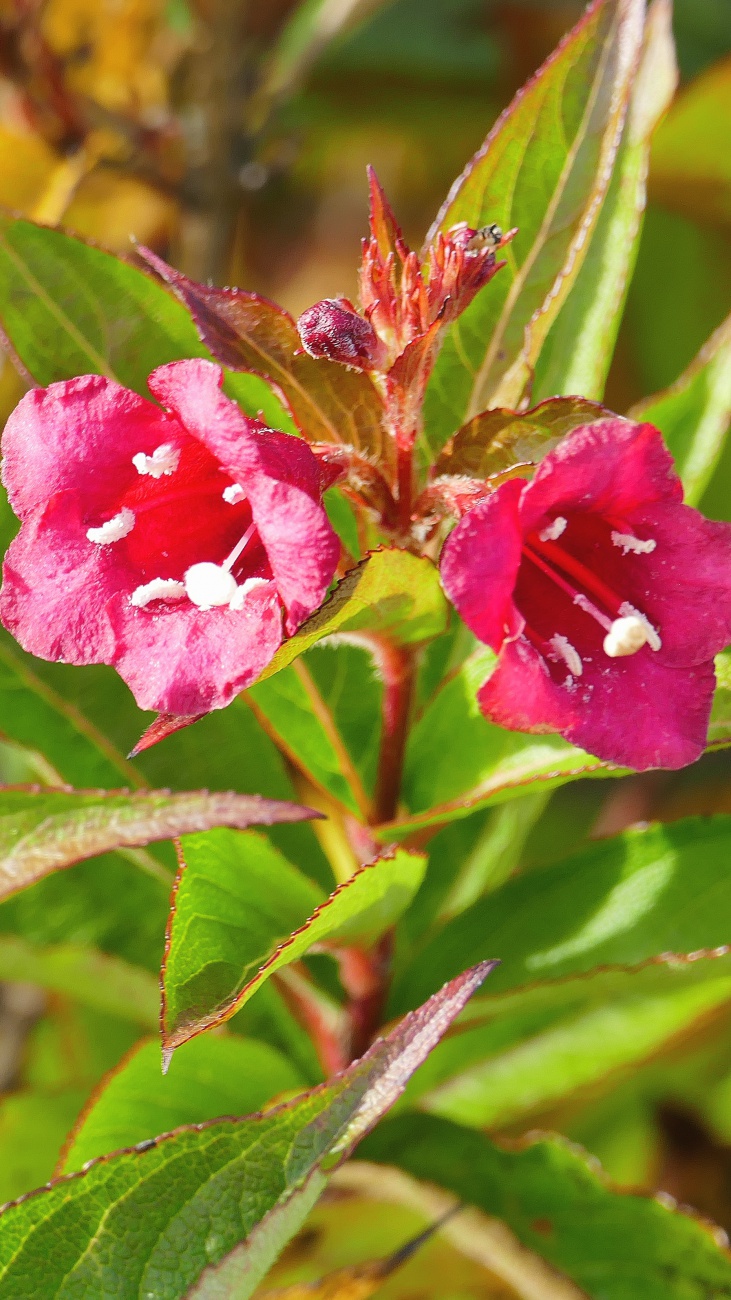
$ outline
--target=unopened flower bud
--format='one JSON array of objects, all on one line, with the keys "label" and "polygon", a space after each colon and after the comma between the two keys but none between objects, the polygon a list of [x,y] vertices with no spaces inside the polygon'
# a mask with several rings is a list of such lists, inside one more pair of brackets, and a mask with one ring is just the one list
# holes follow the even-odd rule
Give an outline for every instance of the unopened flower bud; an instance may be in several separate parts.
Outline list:
[{"label": "unopened flower bud", "polygon": [[307,353],[316,358],[324,358],[362,370],[377,370],[385,364],[387,349],[376,333],[369,321],[360,315],[346,298],[323,299],[306,310],[299,318],[298,329],[303,346]]}]

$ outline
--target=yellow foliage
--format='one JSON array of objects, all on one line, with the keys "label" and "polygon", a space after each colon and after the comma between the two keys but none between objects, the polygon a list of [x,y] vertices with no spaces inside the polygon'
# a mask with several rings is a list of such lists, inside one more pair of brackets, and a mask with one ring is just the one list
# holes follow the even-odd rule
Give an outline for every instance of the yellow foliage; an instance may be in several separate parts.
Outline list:
[{"label": "yellow foliage", "polygon": [[164,16],[164,0],[49,0],[43,12],[42,32],[52,50],[65,60],[67,84],[72,91],[90,98],[111,111],[140,117],[144,120],[157,117],[167,106],[166,76],[155,54],[154,42]]}]

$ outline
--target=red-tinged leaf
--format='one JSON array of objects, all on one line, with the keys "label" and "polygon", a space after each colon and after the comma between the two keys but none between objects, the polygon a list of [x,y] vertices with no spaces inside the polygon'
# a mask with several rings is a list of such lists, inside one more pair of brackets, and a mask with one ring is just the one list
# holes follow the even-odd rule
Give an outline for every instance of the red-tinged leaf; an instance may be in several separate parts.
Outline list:
[{"label": "red-tinged leaf", "polygon": [[299,429],[312,442],[344,443],[383,460],[389,457],[382,425],[383,403],[370,377],[331,362],[312,358],[303,351],[295,323],[286,311],[263,297],[236,288],[228,289],[210,288],[186,278],[147,249],[139,249],[141,255],[171,287],[191,313],[203,341],[217,359],[232,370],[248,371],[266,378],[284,398]]},{"label": "red-tinged leaf", "polygon": [[580,397],[552,398],[524,413],[498,408],[483,412],[463,426],[446,445],[433,466],[433,475],[468,475],[477,478],[486,478],[503,473],[518,464],[530,465],[538,462],[568,433],[581,425],[612,415],[605,407]]},{"label": "red-tinged leaf", "polygon": [[316,812],[292,803],[269,800],[257,796],[201,791],[172,794],[168,791],[136,792],[81,791],[19,787],[0,790],[0,899],[32,884],[53,872],[87,858],[121,848],[135,847],[216,826],[247,827],[251,825],[298,821],[321,815]]},{"label": "red-tinged leaf", "polygon": [[325,901],[311,882],[259,836],[218,831],[184,840],[168,926],[163,974],[163,1047],[167,1054],[202,1031],[226,1022],[272,974],[304,956],[316,943],[371,943],[396,921],[414,897],[424,877],[426,858],[400,850],[363,867]]},{"label": "red-tinged leaf", "polygon": [[396,220],[387,198],[373,168],[368,166],[368,174],[370,207],[369,212],[369,225],[372,238],[376,241],[380,255],[384,262],[391,255],[405,250],[402,232]]},{"label": "red-tinged leaf", "polygon": [[131,759],[157,744],[176,732],[192,725],[206,715],[202,714],[181,716],[160,713],[143,733],[128,756]]},{"label": "red-tinged leaf", "polygon": [[438,451],[452,431],[490,405],[518,406],[529,380],[524,353],[526,326],[532,330],[531,350],[537,338],[536,318],[540,313],[540,331],[546,332],[569,291],[582,264],[612,173],[612,164],[621,134],[643,34],[643,0],[597,0],[528,84],[516,96],[454,186],[430,234],[464,221],[474,228],[496,221],[503,229],[518,227],[518,234],[506,250],[507,266],[451,327],[434,371],[427,396],[427,435],[433,450]]},{"label": "red-tinged leaf", "polygon": [[33,1295],[183,1296],[205,1300],[235,1295],[247,1300],[287,1240],[294,1235],[325,1185],[325,1173],[346,1159],[403,1092],[404,1087],[492,969],[491,961],[458,977],[416,1011],[407,1015],[387,1037],[377,1040],[361,1059],[325,1084],[267,1112],[240,1119],[220,1119],[183,1128],[91,1162],[83,1171],[63,1177],[5,1207],[0,1221],[0,1300]]}]

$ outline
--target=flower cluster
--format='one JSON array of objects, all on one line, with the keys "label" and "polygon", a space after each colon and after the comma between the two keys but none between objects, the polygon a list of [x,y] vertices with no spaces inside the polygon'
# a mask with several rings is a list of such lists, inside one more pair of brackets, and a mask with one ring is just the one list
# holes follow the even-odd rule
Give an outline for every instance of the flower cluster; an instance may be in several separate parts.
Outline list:
[{"label": "flower cluster", "polygon": [[160,407],[100,376],[87,376],[29,392],[9,419],[3,438],[3,479],[13,508],[24,524],[5,559],[0,617],[25,648],[40,657],[77,664],[112,663],[131,688],[140,707],[188,716],[224,706],[260,674],[280,645],[323,600],[339,558],[339,544],[323,510],[321,468],[306,443],[247,418],[220,392],[221,370],[207,361],[193,360],[167,364],[149,376],[149,388]]}]

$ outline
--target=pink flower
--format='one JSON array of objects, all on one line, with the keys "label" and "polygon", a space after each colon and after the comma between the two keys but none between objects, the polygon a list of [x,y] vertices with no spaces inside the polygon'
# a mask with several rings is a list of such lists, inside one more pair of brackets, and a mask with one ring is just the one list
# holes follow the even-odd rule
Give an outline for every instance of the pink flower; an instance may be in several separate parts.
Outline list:
[{"label": "pink flower", "polygon": [[575,430],[542,461],[531,483],[513,478],[464,515],[444,546],[441,564],[443,587],[473,633],[500,654],[495,670],[477,694],[482,712],[502,726],[533,732],[558,732],[601,758],[641,770],[652,767],[678,768],[698,759],[704,747],[714,686],[713,656],[731,641],[731,525],[711,522],[682,502],[682,486],[657,429],[616,418],[601,420]]},{"label": "pink flower", "polygon": [[22,526],[5,559],[0,618],[25,649],[43,658],[79,664],[112,663],[130,687],[140,708],[188,716],[224,706],[259,675],[281,643],[284,628],[289,635],[323,600],[339,556],[339,544],[323,509],[321,468],[307,445],[298,438],[272,431],[246,416],[220,392],[221,369],[201,359],[163,365],[149,377],[149,390],[165,410],[101,376],[85,376],[29,392],[10,417],[3,438],[3,480]]}]

